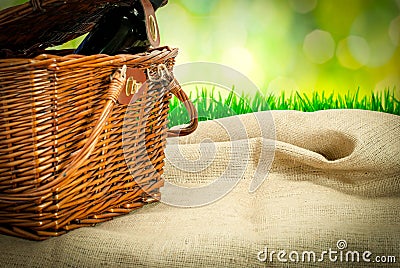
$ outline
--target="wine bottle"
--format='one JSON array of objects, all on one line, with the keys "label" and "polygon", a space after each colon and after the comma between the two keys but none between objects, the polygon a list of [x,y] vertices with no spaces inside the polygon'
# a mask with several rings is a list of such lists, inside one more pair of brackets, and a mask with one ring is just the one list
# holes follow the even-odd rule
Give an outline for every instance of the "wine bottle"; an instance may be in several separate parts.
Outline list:
[{"label": "wine bottle", "polygon": [[[89,34],[86,37],[75,51],[76,54],[86,55],[99,54],[105,54],[112,55],[125,53],[134,54],[146,51],[150,46],[151,43],[149,39],[154,37],[149,36],[149,32],[146,23],[146,13],[142,4],[141,1],[136,1],[131,7],[123,6],[115,6],[111,8],[101,17],[99,21]],[[151,3],[154,9],[166,4],[167,1],[163,0],[151,0]]]},{"label": "wine bottle", "polygon": [[151,3],[155,11],[156,10],[158,9],[158,8],[163,6],[167,4],[168,0],[150,0]]}]

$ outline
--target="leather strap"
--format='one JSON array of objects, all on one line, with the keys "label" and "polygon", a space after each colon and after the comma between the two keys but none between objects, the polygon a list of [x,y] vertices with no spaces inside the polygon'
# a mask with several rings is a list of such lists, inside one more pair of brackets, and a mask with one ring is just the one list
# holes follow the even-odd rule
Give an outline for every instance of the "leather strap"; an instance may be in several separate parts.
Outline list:
[{"label": "leather strap", "polygon": [[132,68],[128,67],[126,73],[126,79],[123,87],[120,93],[118,100],[119,104],[129,105],[131,103],[135,102],[138,98],[142,96],[144,92],[147,92],[147,87],[146,76],[143,70],[139,68]]},{"label": "leather strap", "polygon": [[154,9],[150,1],[148,0],[141,0],[142,5],[144,10],[145,16],[146,29],[148,38],[152,47],[157,48],[155,47],[159,47],[160,41],[159,31],[158,24],[156,18]]}]

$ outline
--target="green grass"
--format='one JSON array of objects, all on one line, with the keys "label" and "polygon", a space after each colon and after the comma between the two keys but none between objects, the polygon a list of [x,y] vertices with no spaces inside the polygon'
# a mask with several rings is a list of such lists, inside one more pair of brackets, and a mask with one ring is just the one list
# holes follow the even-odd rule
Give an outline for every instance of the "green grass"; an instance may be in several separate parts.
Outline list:
[{"label": "green grass", "polygon": [[[307,94],[296,92],[288,95],[284,92],[278,95],[273,94],[265,95],[259,93],[252,97],[242,95],[240,96],[235,93],[234,88],[225,98],[218,92],[214,89],[209,90],[205,88],[199,90],[197,88],[195,96],[189,95],[199,113],[199,121],[209,120],[214,119],[260,111],[275,110],[295,110],[308,112],[331,109],[358,109],[369,110],[393,114],[400,115],[400,100],[395,97],[394,91],[387,90],[380,93],[371,93],[371,95],[360,97],[359,92],[343,94],[326,94],[323,92],[316,92],[311,94]],[[170,105],[169,126],[184,124],[189,122],[189,118],[182,104],[174,97],[171,101]]]}]

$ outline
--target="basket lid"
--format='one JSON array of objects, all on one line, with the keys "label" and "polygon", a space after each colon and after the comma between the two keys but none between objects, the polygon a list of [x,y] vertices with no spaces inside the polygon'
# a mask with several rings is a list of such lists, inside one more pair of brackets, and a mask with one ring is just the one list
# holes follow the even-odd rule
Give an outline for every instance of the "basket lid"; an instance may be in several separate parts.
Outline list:
[{"label": "basket lid", "polygon": [[[0,54],[19,55],[29,56],[29,55],[53,46],[59,45],[78,37],[90,31],[104,13],[112,6],[130,6],[138,0],[84,0],[29,0],[29,2],[0,11]],[[165,0],[162,5],[167,4]]]}]

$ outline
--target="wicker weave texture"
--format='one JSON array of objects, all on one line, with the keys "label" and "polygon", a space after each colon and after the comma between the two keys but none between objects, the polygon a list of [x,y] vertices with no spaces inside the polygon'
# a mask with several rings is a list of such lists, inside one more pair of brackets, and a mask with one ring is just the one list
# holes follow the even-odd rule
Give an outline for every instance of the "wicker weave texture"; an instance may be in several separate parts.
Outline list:
[{"label": "wicker weave texture", "polygon": [[[171,87],[157,82],[148,82],[147,90],[131,105],[122,105],[115,101],[116,97],[110,90],[121,86],[121,81],[113,83],[110,77],[123,65],[134,68],[140,68],[156,75],[158,64],[164,64],[171,72],[177,53],[176,49],[163,48],[138,55],[119,55],[115,56],[99,55],[87,56],[71,55],[65,56],[41,55],[33,59],[14,59],[0,60],[0,232],[11,235],[37,240],[60,235],[71,229],[95,224],[129,212],[159,197],[159,189],[163,183],[161,179],[167,133],[167,120]],[[81,155],[87,149],[92,152],[86,157]],[[103,117],[108,112],[109,118]]]}]

